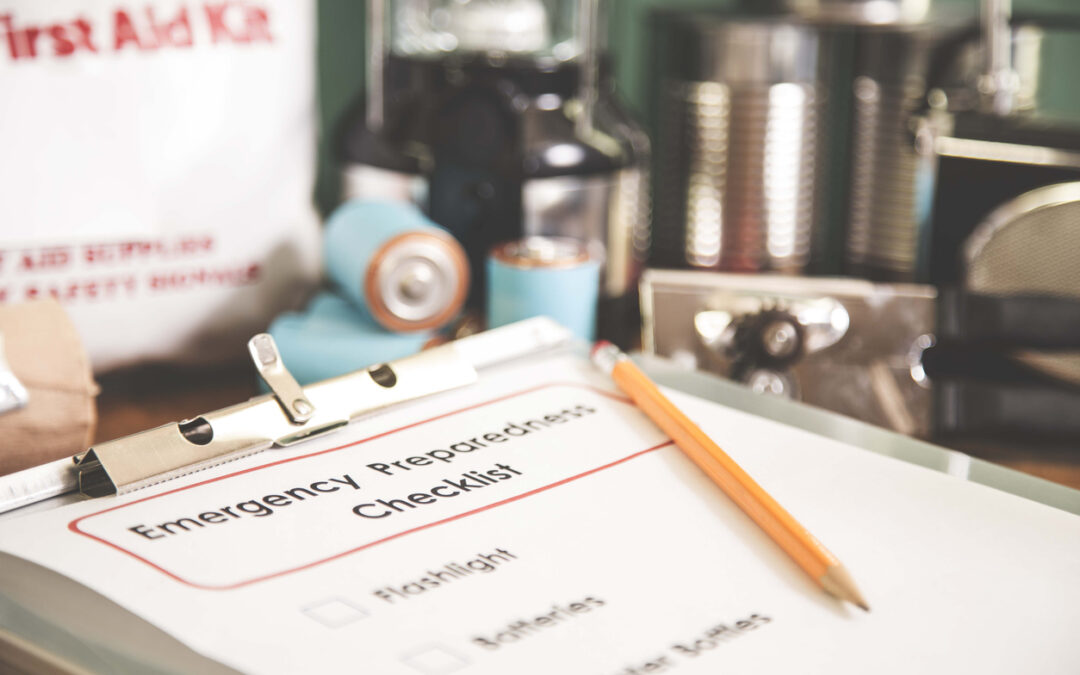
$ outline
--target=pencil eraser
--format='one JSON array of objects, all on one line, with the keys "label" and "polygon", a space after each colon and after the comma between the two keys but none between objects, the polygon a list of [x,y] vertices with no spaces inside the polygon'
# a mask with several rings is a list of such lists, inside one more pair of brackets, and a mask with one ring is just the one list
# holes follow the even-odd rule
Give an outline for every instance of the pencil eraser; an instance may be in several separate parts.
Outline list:
[{"label": "pencil eraser", "polygon": [[595,356],[600,350],[611,347],[613,346],[611,342],[606,340],[602,340],[595,342],[590,352],[590,356]]}]

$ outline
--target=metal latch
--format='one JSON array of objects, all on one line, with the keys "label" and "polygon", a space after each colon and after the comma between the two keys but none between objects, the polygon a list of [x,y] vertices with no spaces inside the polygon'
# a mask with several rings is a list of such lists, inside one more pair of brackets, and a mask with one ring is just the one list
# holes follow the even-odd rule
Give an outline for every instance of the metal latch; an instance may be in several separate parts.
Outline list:
[{"label": "metal latch", "polygon": [[315,408],[291,373],[285,367],[273,337],[265,332],[251,338],[248,343],[248,347],[258,373],[269,388],[291,422],[295,424],[303,424],[309,421],[315,412]]}]

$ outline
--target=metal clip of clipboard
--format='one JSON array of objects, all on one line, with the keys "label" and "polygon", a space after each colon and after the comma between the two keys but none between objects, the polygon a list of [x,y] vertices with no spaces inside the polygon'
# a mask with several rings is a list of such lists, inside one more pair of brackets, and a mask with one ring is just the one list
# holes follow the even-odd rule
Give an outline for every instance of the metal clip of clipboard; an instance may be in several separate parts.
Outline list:
[{"label": "metal clip of clipboard", "polygon": [[573,337],[568,330],[548,318],[538,317],[462,338],[403,359],[336,377],[301,388],[284,366],[270,335],[257,335],[248,344],[258,372],[272,393],[177,423],[171,423],[91,447],[86,452],[0,478],[0,513],[56,496],[77,491],[88,497],[122,494],[275,447],[287,446],[338,430],[357,418],[387,407],[472,384],[479,378],[478,369],[567,345]]}]

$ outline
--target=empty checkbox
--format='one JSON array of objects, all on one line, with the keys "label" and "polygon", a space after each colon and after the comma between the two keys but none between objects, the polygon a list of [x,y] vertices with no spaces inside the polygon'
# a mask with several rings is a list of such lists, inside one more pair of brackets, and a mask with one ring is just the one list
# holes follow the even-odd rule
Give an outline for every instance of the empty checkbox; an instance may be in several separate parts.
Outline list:
[{"label": "empty checkbox", "polygon": [[346,600],[338,598],[332,598],[305,607],[301,610],[311,618],[330,628],[338,628],[368,616],[369,612],[365,609]]},{"label": "empty checkbox", "polygon": [[430,645],[415,650],[401,657],[403,663],[426,675],[444,675],[458,671],[466,667],[469,663],[465,658],[446,648],[438,645]]}]

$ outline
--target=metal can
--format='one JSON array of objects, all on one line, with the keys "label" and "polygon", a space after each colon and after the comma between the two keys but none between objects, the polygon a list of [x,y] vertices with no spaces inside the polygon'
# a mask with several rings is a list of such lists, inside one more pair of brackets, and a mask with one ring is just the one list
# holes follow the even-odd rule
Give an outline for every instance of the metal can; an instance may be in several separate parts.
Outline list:
[{"label": "metal can", "polygon": [[844,252],[846,274],[881,281],[906,282],[915,281],[923,261],[919,260],[925,237],[935,177],[935,163],[931,154],[917,152],[912,136],[912,115],[922,106],[927,94],[924,73],[928,71],[935,39],[932,26],[891,31],[883,29],[857,37],[851,125],[852,162]]},{"label": "metal can", "polygon": [[534,236],[501,244],[492,249],[488,259],[488,287],[487,320],[490,328],[541,315],[549,316],[568,328],[580,338],[592,341],[595,334],[596,312],[600,281],[601,259],[590,254],[586,243],[568,238]]},{"label": "metal can", "polygon": [[384,328],[400,332],[428,331],[441,327],[456,317],[465,301],[469,286],[469,266],[464,250],[451,234],[429,220],[414,206],[398,202],[353,201],[343,205],[332,214],[326,225],[324,240],[324,256],[329,277],[360,310]]},{"label": "metal can", "polygon": [[729,271],[802,273],[809,266],[815,242],[819,240],[824,179],[821,142],[826,116],[825,83],[819,79],[818,62],[828,48],[821,29],[780,17],[734,19],[715,14],[675,11],[658,14],[656,38],[663,55],[658,62],[657,95],[656,207],[653,232],[653,265],[704,268]]}]

